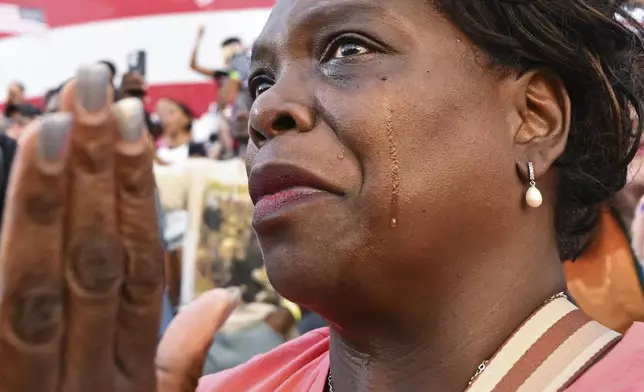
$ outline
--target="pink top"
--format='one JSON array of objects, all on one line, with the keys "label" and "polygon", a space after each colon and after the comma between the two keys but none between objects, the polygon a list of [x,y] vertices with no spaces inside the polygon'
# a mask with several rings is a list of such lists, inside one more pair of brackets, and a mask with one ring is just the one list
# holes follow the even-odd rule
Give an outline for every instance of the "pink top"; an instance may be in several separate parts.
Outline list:
[{"label": "pink top", "polygon": [[584,374],[569,388],[566,392],[591,392],[595,391],[628,392],[639,392],[644,391],[644,323],[635,323],[627,332],[619,343],[600,361]]},{"label": "pink top", "polygon": [[[236,368],[214,375],[203,377],[196,392],[236,391],[255,392],[324,392],[329,368],[329,331],[327,327],[312,332],[279,347],[266,354],[255,357],[247,363]],[[621,341],[602,359],[576,381],[566,392],[591,392],[595,391],[628,392],[644,391],[644,323],[637,323],[627,333]]]},{"label": "pink top", "polygon": [[196,392],[234,391],[255,392],[291,392],[308,391],[323,392],[325,387],[329,369],[329,328],[324,328],[311,332],[280,346],[266,354],[257,356],[245,364],[224,372],[202,378]]}]

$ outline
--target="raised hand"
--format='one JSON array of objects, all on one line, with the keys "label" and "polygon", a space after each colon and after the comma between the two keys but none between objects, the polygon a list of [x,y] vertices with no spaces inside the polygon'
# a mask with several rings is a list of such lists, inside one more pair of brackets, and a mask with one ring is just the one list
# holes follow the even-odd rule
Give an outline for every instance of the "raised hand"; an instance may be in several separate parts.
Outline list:
[{"label": "raised hand", "polygon": [[136,99],[123,100],[113,106],[109,71],[103,65],[90,65],[79,70],[77,77],[64,88],[61,99],[62,112],[45,116],[31,125],[17,156],[8,194],[5,221],[2,233],[0,258],[0,392],[115,392],[194,391],[210,340],[236,304],[238,292],[221,290],[209,293],[182,312],[170,328],[155,360],[163,287],[163,257],[154,199],[153,152],[145,131],[142,103]]}]

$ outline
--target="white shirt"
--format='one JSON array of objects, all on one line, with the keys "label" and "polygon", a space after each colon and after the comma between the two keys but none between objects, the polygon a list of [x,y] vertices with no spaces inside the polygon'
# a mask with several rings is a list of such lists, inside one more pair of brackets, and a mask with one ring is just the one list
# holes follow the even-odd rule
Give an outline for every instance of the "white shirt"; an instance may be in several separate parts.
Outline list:
[{"label": "white shirt", "polygon": [[189,157],[189,144],[187,143],[185,144],[174,148],[166,147],[161,147],[157,149],[157,156],[164,162],[170,165],[186,162]]}]

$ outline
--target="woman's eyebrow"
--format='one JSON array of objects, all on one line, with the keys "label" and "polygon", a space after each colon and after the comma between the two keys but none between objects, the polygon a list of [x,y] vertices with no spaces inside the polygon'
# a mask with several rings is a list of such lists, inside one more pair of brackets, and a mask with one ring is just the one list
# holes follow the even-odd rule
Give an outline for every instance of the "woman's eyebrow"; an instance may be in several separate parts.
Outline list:
[{"label": "woman's eyebrow", "polygon": [[[403,29],[401,21],[380,5],[370,1],[345,0],[341,1],[319,1],[315,6],[311,6],[303,11],[292,10],[289,14],[287,29],[278,35],[270,34],[270,28],[268,34],[263,34],[254,44],[252,50],[252,59],[260,61],[271,58],[273,53],[280,45],[293,40],[301,41],[303,37],[314,35],[320,31],[329,30],[344,25],[363,25],[377,20],[380,26],[385,23],[390,27],[395,29],[399,35],[405,36],[410,35]],[[295,13],[299,13],[298,17],[293,17]]]}]

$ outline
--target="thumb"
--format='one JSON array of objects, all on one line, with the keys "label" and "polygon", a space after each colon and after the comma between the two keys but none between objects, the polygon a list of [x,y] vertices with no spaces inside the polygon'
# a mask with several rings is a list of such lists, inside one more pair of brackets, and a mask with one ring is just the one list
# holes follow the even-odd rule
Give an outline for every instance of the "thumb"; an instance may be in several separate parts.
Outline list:
[{"label": "thumb", "polygon": [[239,288],[230,288],[228,289],[216,289],[205,293],[179,313],[169,326],[157,350],[156,364],[158,385],[158,392],[194,392],[197,387],[207,353],[215,333],[223,324],[238,304],[241,294]]}]

